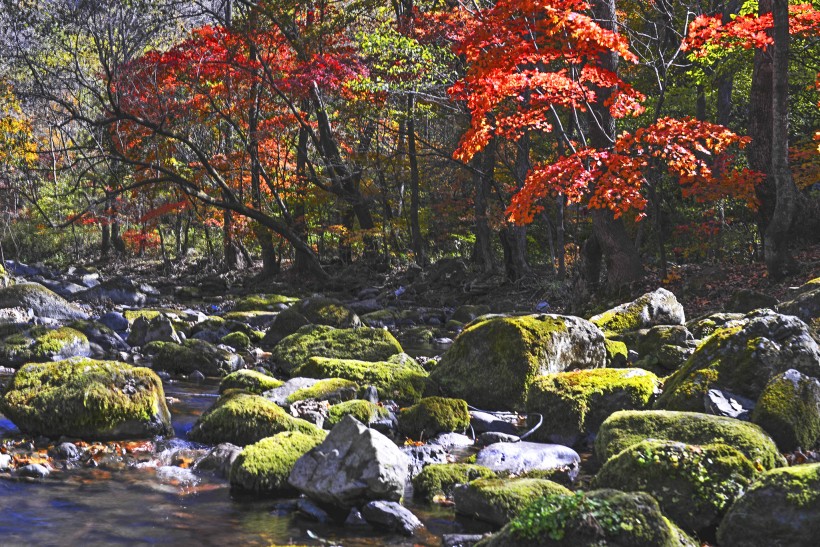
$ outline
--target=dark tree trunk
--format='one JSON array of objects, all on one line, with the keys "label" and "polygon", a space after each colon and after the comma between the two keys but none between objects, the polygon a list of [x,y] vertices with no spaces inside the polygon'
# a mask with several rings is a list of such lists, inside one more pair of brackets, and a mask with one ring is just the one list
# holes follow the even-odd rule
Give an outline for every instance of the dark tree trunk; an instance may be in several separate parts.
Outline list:
[{"label": "dark tree trunk", "polygon": [[475,228],[475,234],[476,238],[473,256],[475,261],[484,273],[489,274],[493,273],[495,269],[491,238],[492,233],[488,218],[488,204],[495,163],[495,140],[491,140],[482,152],[476,155],[473,161],[474,170],[473,177],[475,196],[474,200]]},{"label": "dark tree trunk", "polygon": [[[527,259],[527,227],[509,223],[499,233],[504,251],[505,267],[505,273],[510,280],[516,281],[526,276],[531,272]],[[525,179],[530,167],[529,159],[530,143],[529,135],[525,133],[517,142],[516,156],[515,160],[514,173],[518,189],[522,188]]]},{"label": "dark tree trunk", "polygon": [[416,263],[422,266],[426,265],[426,259],[424,246],[424,242],[422,238],[419,219],[420,197],[420,180],[417,153],[417,147],[415,131],[415,102],[414,97],[411,93],[407,98],[407,124],[408,154],[410,170],[410,179],[411,201],[410,213],[411,245],[415,258]]},{"label": "dark tree trunk", "polygon": [[116,219],[111,221],[111,240],[114,248],[117,253],[121,254],[125,254],[127,250],[125,243],[120,233],[120,227],[119,223]]}]

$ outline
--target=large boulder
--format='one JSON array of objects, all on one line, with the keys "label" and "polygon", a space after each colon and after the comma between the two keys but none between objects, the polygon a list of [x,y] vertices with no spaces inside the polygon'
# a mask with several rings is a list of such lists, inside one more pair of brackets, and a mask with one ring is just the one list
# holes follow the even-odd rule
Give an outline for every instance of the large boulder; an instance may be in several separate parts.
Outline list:
[{"label": "large boulder", "polygon": [[188,374],[198,371],[207,376],[223,377],[240,368],[245,364],[242,357],[223,348],[198,339],[189,339],[180,344],[169,342],[152,342],[146,346],[146,351],[154,353],[153,368],[179,374]]},{"label": "large boulder", "polygon": [[340,422],[344,417],[349,415],[366,425],[368,425],[377,420],[389,417],[389,412],[384,406],[380,406],[367,400],[355,399],[330,406],[328,409],[328,415],[324,422],[324,428],[330,429]]},{"label": "large boulder", "polygon": [[429,439],[439,433],[445,432],[462,431],[466,430],[470,424],[470,417],[466,402],[462,400],[439,397],[429,397],[423,399],[416,404],[406,409],[402,409],[398,417],[398,428],[400,433],[414,439],[424,440]]},{"label": "large boulder", "polygon": [[0,341],[0,358],[5,366],[18,367],[28,362],[58,361],[75,357],[91,357],[91,349],[88,339],[84,334],[70,327],[61,327],[53,330],[43,326],[38,326],[30,329],[5,336]]},{"label": "large boulder", "polygon": [[14,308],[31,309],[36,317],[65,321],[88,318],[88,314],[81,309],[45,287],[36,283],[21,283],[0,289],[0,308]]},{"label": "large boulder", "polygon": [[773,470],[763,474],[729,510],[718,529],[718,544],[728,547],[815,547],[820,536],[820,464],[807,464]]},{"label": "large boulder", "polygon": [[808,324],[812,326],[816,333],[820,334],[820,277],[803,285],[793,299],[783,303],[777,306],[777,311],[784,314],[797,316]]},{"label": "large boulder", "polygon": [[785,465],[785,461],[774,442],[759,426],[731,418],[698,413],[661,411],[621,411],[610,416],[601,426],[595,441],[595,455],[599,462],[604,463],[619,452],[647,439],[676,441],[692,445],[725,444],[738,450],[754,463],[764,469],[770,469]]},{"label": "large boulder", "polygon": [[142,346],[151,342],[172,342],[180,345],[182,341],[171,319],[163,315],[159,315],[150,319],[142,316],[136,318],[133,322],[127,341],[132,346]]},{"label": "large boulder", "polygon": [[639,335],[634,346],[640,357],[635,366],[653,371],[662,376],[678,370],[693,352],[696,346],[693,336],[684,325],[659,325],[643,331],[638,331]]},{"label": "large boulder", "polygon": [[505,442],[498,442],[481,449],[476,455],[475,463],[499,473],[509,473],[519,475],[530,471],[559,472],[568,475],[570,479],[574,479],[578,472],[580,464],[580,457],[574,450],[561,445],[526,442],[509,443]]},{"label": "large boulder", "polygon": [[156,435],[173,435],[171,420],[160,379],[151,369],[133,367],[125,363],[77,358],[59,362],[25,365],[13,376],[0,400],[2,411],[21,431],[32,435],[80,437],[89,440],[105,440],[152,437]]},{"label": "large boulder", "polygon": [[575,317],[545,314],[480,319],[465,328],[431,374],[430,395],[443,394],[464,399],[470,404],[489,410],[523,409],[530,385],[535,378],[542,375],[577,368],[585,369],[603,367],[606,361],[606,351],[603,333],[588,321]]},{"label": "large boulder", "polygon": [[632,302],[623,304],[592,317],[590,321],[606,332],[619,333],[649,328],[658,325],[683,325],[685,321],[685,315],[683,307],[677,300],[674,294],[662,287],[652,292],[647,293]]},{"label": "large boulder", "polygon": [[556,546],[579,547],[598,547],[604,545],[615,547],[697,547],[700,543],[696,542],[665,517],[657,503],[650,495],[642,492],[622,492],[614,490],[597,490],[589,492],[579,492],[566,495],[555,494],[542,497],[526,508],[497,534],[478,543],[476,547],[539,547]]},{"label": "large boulder", "polygon": [[76,298],[84,301],[110,304],[110,303],[122,305],[135,306],[144,306],[149,299],[149,295],[152,296],[159,294],[156,289],[146,284],[140,283],[131,279],[118,277],[104,281],[97,285],[83,292],[76,295]]},{"label": "large boulder", "polygon": [[219,386],[219,393],[223,393],[231,389],[240,389],[255,394],[261,394],[265,392],[282,386],[283,382],[269,375],[255,370],[245,369],[241,369],[229,374],[222,379]]},{"label": "large boulder", "polygon": [[376,500],[398,501],[403,496],[408,475],[409,460],[392,441],[380,433],[363,425],[350,415],[334,427],[322,443],[308,452],[297,461],[289,478],[290,484],[301,492],[318,501],[342,507],[351,507],[365,501]]},{"label": "large boulder", "polygon": [[455,509],[458,514],[489,522],[498,526],[502,526],[517,515],[528,505],[540,497],[552,494],[571,494],[567,488],[549,480],[532,478],[514,478],[510,479],[486,478],[459,485],[454,487],[453,495],[455,503]]},{"label": "large boulder", "polygon": [[667,380],[664,391],[656,403],[656,408],[672,410],[683,410],[701,412],[706,410],[706,396],[709,390],[715,388],[754,400],[759,397],[763,389],[774,376],[793,368],[806,375],[820,377],[820,348],[811,335],[808,326],[797,317],[777,314],[768,310],[758,310],[747,315],[744,319],[730,326],[719,329],[703,342],[683,366]]},{"label": "large boulder", "polygon": [[356,359],[366,361],[383,361],[402,352],[401,344],[388,332],[381,329],[360,328],[356,329],[337,329],[327,326],[307,326],[301,328],[295,333],[281,340],[272,351],[271,359],[284,373],[289,373],[303,365],[312,357],[322,357],[340,359]]},{"label": "large boulder", "polygon": [[815,378],[804,375],[793,368],[782,374],[775,376],[763,390],[752,413],[752,421],[767,431],[782,451],[792,451],[799,448],[808,449],[815,448],[820,440],[820,382]]},{"label": "large boulder", "polygon": [[458,463],[427,464],[412,480],[414,496],[430,501],[437,497],[451,497],[455,486],[459,484],[465,484],[477,479],[486,478],[496,478],[496,473],[485,467],[472,464]]},{"label": "large boulder", "polygon": [[595,433],[602,422],[613,413],[620,410],[640,410],[649,407],[660,387],[660,380],[651,372],[641,369],[602,369],[557,373],[536,378],[531,385],[526,406],[528,414],[541,414],[544,423],[531,435],[533,440],[557,443],[572,446],[586,436]]},{"label": "large boulder", "polygon": [[321,430],[309,422],[292,417],[278,405],[260,396],[239,392],[224,395],[198,419],[188,434],[189,440],[209,444],[230,443],[240,446],[245,446],[285,431],[295,431],[314,436],[320,435]]},{"label": "large boulder", "polygon": [[260,342],[260,346],[264,348],[271,348],[277,345],[280,341],[296,332],[301,328],[310,324],[307,318],[294,308],[288,308],[278,313],[274,320],[271,322],[265,335]]},{"label": "large boulder", "polygon": [[723,515],[734,501],[742,494],[758,473],[752,462],[737,450],[724,444],[690,445],[673,441],[647,440],[630,447],[607,460],[594,479],[595,487],[629,491],[642,491],[651,494],[659,503],[664,513],[685,530],[703,537],[712,536]]},{"label": "large boulder", "polygon": [[119,334],[115,330],[100,322],[85,320],[78,320],[70,323],[68,326],[82,333],[88,338],[89,342],[98,345],[104,351],[110,353],[114,353],[122,351],[127,351],[129,347]]}]

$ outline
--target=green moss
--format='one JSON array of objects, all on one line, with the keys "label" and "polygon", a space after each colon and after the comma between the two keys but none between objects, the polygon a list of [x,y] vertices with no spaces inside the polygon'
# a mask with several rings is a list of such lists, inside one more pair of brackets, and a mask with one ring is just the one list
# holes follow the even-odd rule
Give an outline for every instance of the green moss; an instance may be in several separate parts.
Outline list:
[{"label": "green moss", "polygon": [[171,373],[188,374],[198,370],[207,376],[224,376],[234,371],[241,362],[239,358],[227,351],[205,341],[197,339],[189,339],[180,344],[167,342],[156,345],[152,343],[146,345],[144,351],[149,354],[154,354],[154,368],[167,371]]},{"label": "green moss", "polygon": [[56,360],[79,356],[84,357],[90,354],[89,342],[86,336],[81,332],[69,327],[61,327],[54,329],[42,326],[36,326],[24,332],[17,332],[5,337],[0,344],[0,359],[11,365],[20,365],[26,362],[39,362]]},{"label": "green moss", "polygon": [[328,415],[324,423],[326,428],[331,428],[340,422],[346,415],[351,415],[362,423],[366,425],[376,420],[387,416],[389,412],[385,408],[365,400],[355,399],[330,406],[328,410]]},{"label": "green moss", "polygon": [[223,393],[230,389],[240,389],[255,394],[261,394],[267,391],[282,386],[283,382],[266,374],[253,370],[243,369],[234,372],[224,377],[220,383],[219,388],[219,394]]},{"label": "green moss", "polygon": [[298,298],[274,294],[257,294],[242,297],[236,301],[233,310],[238,312],[255,311],[275,311],[279,308],[281,304],[291,304],[298,301]]},{"label": "green moss", "polygon": [[376,386],[381,400],[393,399],[403,404],[416,402],[420,399],[427,380],[427,372],[413,360],[408,357],[396,355],[390,360],[377,362],[348,359],[333,359],[321,357],[310,358],[306,363],[293,370],[291,375],[315,378],[326,378],[331,377],[347,379],[357,383],[361,386]]},{"label": "green moss", "polygon": [[762,392],[752,413],[752,421],[768,432],[783,451],[791,451],[799,448],[810,449],[814,448],[820,439],[820,384],[816,379],[800,374],[796,371],[789,371],[772,379]]},{"label": "green moss", "polygon": [[402,434],[415,439],[428,439],[438,433],[444,432],[463,431],[470,425],[470,417],[467,405],[464,400],[439,397],[427,397],[410,407],[402,410],[398,417],[398,428]]},{"label": "green moss", "polygon": [[170,415],[166,406],[161,381],[153,371],[118,362],[77,358],[58,362],[25,365],[13,376],[2,397],[2,412],[23,431],[31,434],[58,437],[62,435],[93,439],[127,438],[139,434],[171,434]]},{"label": "green moss", "polygon": [[221,343],[240,351],[249,349],[251,345],[251,341],[248,335],[242,332],[233,332],[223,337],[220,341]]},{"label": "green moss", "polygon": [[338,399],[338,393],[342,390],[349,390],[354,395],[358,391],[359,387],[355,382],[341,378],[327,378],[321,380],[309,387],[300,389],[296,391],[286,398],[286,403],[289,404],[306,399],[327,400],[335,395]]},{"label": "green moss", "polygon": [[601,426],[595,441],[595,454],[598,460],[603,463],[619,452],[646,439],[669,440],[695,445],[726,444],[738,450],[757,466],[762,469],[770,469],[785,465],[785,461],[772,440],[759,426],[731,418],[688,412],[662,411],[622,411],[612,414]]},{"label": "green moss", "polygon": [[631,446],[608,460],[596,476],[593,484],[598,487],[609,488],[626,491],[642,491],[652,494],[658,501],[665,514],[687,531],[703,535],[712,532],[728,508],[744,491],[758,473],[753,464],[739,451],[724,444],[690,445],[671,441],[649,440]]},{"label": "green moss", "polygon": [[358,316],[348,308],[338,301],[333,299],[321,297],[314,297],[300,301],[298,308],[299,312],[305,316],[310,323],[323,325],[327,325],[338,328],[346,328],[360,326],[361,322]]},{"label": "green moss", "polygon": [[358,359],[364,361],[382,361],[402,352],[401,344],[388,332],[381,329],[360,328],[356,329],[336,329],[324,326],[307,326],[284,338],[275,347],[272,352],[272,359],[282,370],[289,372],[304,365],[312,357],[322,357],[338,359]]},{"label": "green moss", "polygon": [[615,311],[611,310],[598,315],[591,318],[590,321],[601,329],[606,333],[620,333],[635,330],[641,328],[642,324],[640,317],[640,308],[635,308],[622,311]]},{"label": "green moss", "polygon": [[627,346],[624,342],[610,339],[611,338],[604,338],[604,343],[606,350],[607,358],[606,362],[608,367],[621,367],[626,365],[628,358],[628,350]]},{"label": "green moss", "polygon": [[287,480],[296,462],[300,457],[323,441],[324,433],[307,434],[295,431],[288,431],[263,439],[256,443],[246,446],[233,463],[228,477],[232,487],[260,494],[285,495],[295,492]]},{"label": "green moss", "polygon": [[563,486],[548,480],[525,478],[502,479],[490,478],[486,478],[473,481],[466,485],[460,486],[454,489],[454,496],[457,513],[482,519],[500,525],[504,524],[517,515],[528,505],[538,498],[549,494],[570,494],[569,490]]},{"label": "green moss", "polygon": [[458,484],[465,484],[477,479],[495,477],[495,472],[485,467],[477,465],[456,463],[457,464],[434,464],[428,465],[417,475],[412,480],[415,497],[422,498],[429,502],[438,496],[452,497],[453,487]]},{"label": "green moss", "polygon": [[542,414],[544,421],[542,427],[535,431],[534,440],[540,440],[573,444],[584,434],[594,433],[607,417],[618,410],[644,409],[648,407],[660,385],[660,381],[653,373],[640,369],[613,369],[605,368],[559,373],[538,377],[531,384],[526,407],[528,412]]},{"label": "green moss", "polygon": [[310,435],[316,435],[319,429],[309,422],[292,417],[278,405],[260,396],[243,393],[223,395],[212,408],[205,412],[198,420],[188,434],[190,440],[208,444],[216,444],[228,442],[241,446],[250,444],[284,431],[297,431]]}]

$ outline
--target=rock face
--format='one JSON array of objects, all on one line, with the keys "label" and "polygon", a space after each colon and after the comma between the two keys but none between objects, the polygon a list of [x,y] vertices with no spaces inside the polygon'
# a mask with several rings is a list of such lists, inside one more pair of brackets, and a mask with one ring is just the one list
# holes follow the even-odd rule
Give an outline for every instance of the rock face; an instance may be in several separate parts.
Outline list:
[{"label": "rock face", "polygon": [[155,369],[182,374],[189,374],[197,370],[208,376],[225,376],[241,367],[245,363],[241,357],[224,349],[204,341],[195,339],[190,339],[180,344],[169,342],[155,342],[146,347],[154,346],[157,350],[153,364]]},{"label": "rock face", "polygon": [[817,539],[820,535],[820,464],[807,464],[769,471],[762,475],[737,502],[732,505],[718,529],[718,544],[730,547],[767,547],[771,546],[810,547],[817,545]]},{"label": "rock face", "polygon": [[632,302],[624,304],[592,317],[590,321],[606,332],[619,333],[652,327],[658,325],[683,325],[685,321],[685,314],[682,306],[677,300],[674,294],[662,287],[650,293],[646,293]]},{"label": "rock face", "polygon": [[671,376],[656,404],[657,408],[673,410],[686,410],[700,412],[704,410],[704,395],[713,387],[756,401],[772,377],[793,368],[809,376],[820,377],[820,348],[809,332],[808,326],[796,317],[777,314],[768,310],[757,310],[731,326],[718,329],[701,344],[680,370]]},{"label": "rock face", "polygon": [[288,482],[299,491],[318,501],[345,507],[351,507],[363,501],[376,500],[398,501],[403,496],[408,474],[409,460],[390,439],[372,429],[368,428],[350,416],[346,416],[328,435],[324,442],[311,450],[297,461]]},{"label": "rock face", "polygon": [[704,445],[718,443],[729,445],[744,454],[749,460],[766,470],[785,465],[785,460],[770,437],[758,426],[735,419],[698,413],[661,411],[622,411],[614,414],[604,421],[595,440],[595,455],[599,462],[603,463],[623,450],[648,439],[676,441],[694,445]]},{"label": "rock face", "polygon": [[[543,314],[511,317],[494,317],[474,322],[462,332],[431,374],[432,385],[447,395],[464,399],[472,405],[491,410],[523,409],[530,384],[538,376],[574,368],[585,369],[603,367],[607,361],[603,333],[588,321],[575,317]],[[436,389],[429,389],[429,395],[437,395]]]},{"label": "rock face", "polygon": [[456,513],[502,526],[520,513],[522,509],[540,497],[552,494],[571,494],[568,489],[549,480],[525,478],[505,479],[488,478],[475,480],[469,483],[455,486],[454,495]]},{"label": "rock face", "polygon": [[504,472],[518,474],[535,470],[543,471],[566,470],[572,479],[577,475],[580,463],[580,457],[574,450],[560,445],[526,442],[516,443],[496,443],[483,448],[476,456],[476,464],[486,467],[496,472]]},{"label": "rock face", "polygon": [[791,451],[801,448],[807,449],[815,447],[820,439],[820,381],[802,374],[796,370],[790,369],[784,373],[774,377],[764,389],[752,413],[752,421],[767,431],[782,451]]},{"label": "rock face", "polygon": [[90,440],[104,440],[152,437],[156,435],[172,435],[173,431],[161,381],[153,371],[113,361],[98,361],[77,358],[60,362],[24,365],[12,378],[2,398],[2,411],[22,431],[34,435],[79,437]]},{"label": "rock face", "polygon": [[31,309],[36,317],[67,321],[78,319],[87,319],[88,315],[81,309],[45,287],[36,283],[23,283],[0,289],[0,308],[14,308]]}]

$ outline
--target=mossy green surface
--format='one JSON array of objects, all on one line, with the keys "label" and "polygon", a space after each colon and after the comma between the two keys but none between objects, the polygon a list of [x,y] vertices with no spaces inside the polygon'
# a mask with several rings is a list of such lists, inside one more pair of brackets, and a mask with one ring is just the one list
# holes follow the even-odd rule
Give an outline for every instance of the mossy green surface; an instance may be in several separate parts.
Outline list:
[{"label": "mossy green surface", "polygon": [[53,329],[42,326],[37,326],[27,330],[8,335],[0,341],[0,359],[7,365],[15,366],[30,362],[39,362],[63,359],[74,357],[86,357],[90,355],[90,347],[88,339],[82,332],[69,327],[61,327]]},{"label": "mossy green surface", "polygon": [[778,450],[774,442],[759,426],[731,418],[697,413],[669,411],[621,411],[615,413],[605,420],[601,426],[595,441],[595,455],[599,462],[604,463],[611,457],[625,449],[647,439],[668,440],[696,445],[717,444],[725,444],[738,450],[760,469],[770,469],[786,465],[785,460]]},{"label": "mossy green surface", "polygon": [[465,400],[439,397],[426,397],[411,407],[401,410],[398,417],[398,428],[400,433],[414,439],[428,439],[441,432],[460,432],[466,430],[470,423],[470,415]]},{"label": "mossy green surface", "polygon": [[251,345],[251,341],[249,336],[242,332],[233,332],[223,337],[220,341],[223,344],[240,351],[244,351],[249,349]]},{"label": "mossy green surface", "polygon": [[402,404],[411,404],[420,400],[427,381],[427,372],[413,360],[405,355],[397,355],[389,360],[375,362],[350,359],[336,359],[320,357],[311,358],[303,365],[293,370],[291,375],[315,378],[326,378],[330,377],[343,378],[353,381],[364,387],[372,385],[377,388],[380,400],[393,399]]},{"label": "mossy green surface", "polygon": [[299,303],[298,308],[299,312],[307,318],[310,323],[330,326],[342,329],[361,326],[361,322],[358,316],[351,310],[340,302],[334,299],[322,297],[312,297],[303,300]]},{"label": "mossy green surface", "polygon": [[299,458],[324,440],[324,432],[310,434],[294,431],[286,431],[261,440],[248,446],[239,454],[231,467],[229,478],[232,487],[258,494],[284,495],[296,492],[288,483],[288,478],[296,462]]},{"label": "mossy green surface", "polygon": [[567,488],[551,481],[543,479],[521,478],[502,479],[498,478],[485,478],[475,480],[465,485],[459,486],[454,489],[454,500],[457,513],[487,521],[501,526],[517,515],[528,505],[540,497],[552,494],[570,494]]},{"label": "mossy green surface", "polygon": [[284,338],[273,349],[271,358],[282,370],[293,375],[292,371],[306,364],[311,357],[322,357],[338,359],[355,359],[363,361],[384,361],[392,356],[402,352],[402,347],[392,334],[382,329],[361,328],[357,329],[336,329],[325,326],[307,326]]},{"label": "mossy green surface", "polygon": [[454,463],[452,464],[433,464],[425,466],[419,474],[412,478],[412,482],[414,490],[414,496],[430,502],[437,496],[452,497],[453,487],[458,484],[465,484],[481,478],[495,478],[495,473],[486,467],[472,464]]},{"label": "mossy green surface", "polygon": [[596,432],[601,423],[613,413],[619,410],[638,410],[646,408],[650,405],[660,385],[660,381],[653,373],[640,369],[617,369],[603,368],[560,373],[538,377],[531,384],[526,407],[528,413],[537,413],[543,416],[543,424],[533,435],[533,440],[564,443],[572,445],[584,435]]},{"label": "mossy green surface", "polygon": [[717,537],[719,545],[761,547],[814,547],[820,534],[820,464],[813,463],[772,470],[762,474],[729,510],[718,529]]},{"label": "mossy green surface", "polygon": [[282,408],[261,396],[239,392],[223,395],[215,404],[199,418],[187,435],[190,440],[207,444],[217,444],[227,442],[241,446],[250,444],[284,431],[296,431],[315,436],[319,430],[316,426],[304,420],[292,417]]},{"label": "mossy green surface", "polygon": [[341,390],[347,390],[351,392],[354,397],[359,388],[355,382],[341,378],[327,378],[321,380],[309,387],[303,388],[296,391],[286,398],[286,404],[291,404],[295,402],[308,399],[325,400],[338,395]]},{"label": "mossy green surface", "polygon": [[607,460],[594,479],[593,486],[601,488],[609,488],[625,491],[642,491],[651,494],[659,503],[663,512],[686,531],[703,536],[710,536],[731,504],[740,496],[759,473],[750,460],[737,450],[724,444],[690,445],[673,441],[647,440],[631,446]]},{"label": "mossy green surface", "polygon": [[578,492],[568,495],[554,494],[540,498],[526,508],[497,534],[479,542],[476,547],[541,547],[556,546],[579,547],[696,547],[700,545],[667,519],[661,511],[656,500],[646,493],[629,493],[612,490],[597,490],[589,492]]},{"label": "mossy green surface", "polygon": [[324,423],[325,428],[331,428],[342,420],[346,415],[351,415],[362,423],[366,425],[376,420],[387,416],[389,412],[385,408],[365,400],[355,399],[330,406],[328,410],[328,415]]},{"label": "mossy green surface", "polygon": [[820,384],[817,379],[800,374],[795,371],[789,371],[772,379],[762,392],[752,413],[752,421],[762,427],[775,441],[780,449],[786,452],[800,448],[808,450],[816,448],[820,440]]},{"label": "mossy green surface", "polygon": [[154,353],[154,368],[172,373],[188,374],[198,370],[207,376],[215,376],[222,377],[234,371],[241,362],[239,358],[227,351],[205,341],[197,339],[187,339],[181,344],[171,343],[147,344],[144,350],[148,353]]},{"label": "mossy green surface", "polygon": [[607,367],[613,368],[626,366],[628,358],[628,350],[627,346],[624,342],[607,338],[604,340],[607,356]]},{"label": "mossy green surface", "polygon": [[152,370],[114,361],[99,361],[81,358],[67,360],[49,363],[31,363],[23,366],[11,379],[2,397],[2,412],[23,431],[30,434],[52,437],[68,436],[94,440],[118,439],[145,436],[172,434],[170,415],[166,405],[162,383]]},{"label": "mossy green surface", "polygon": [[239,298],[234,304],[233,311],[241,312],[252,311],[276,311],[281,304],[291,304],[298,301],[298,298],[275,294],[255,294]]},{"label": "mossy green surface", "polygon": [[219,386],[219,393],[221,394],[230,389],[241,389],[253,394],[261,394],[266,391],[282,386],[283,382],[273,377],[255,370],[245,369],[241,369],[229,374],[222,379]]}]

